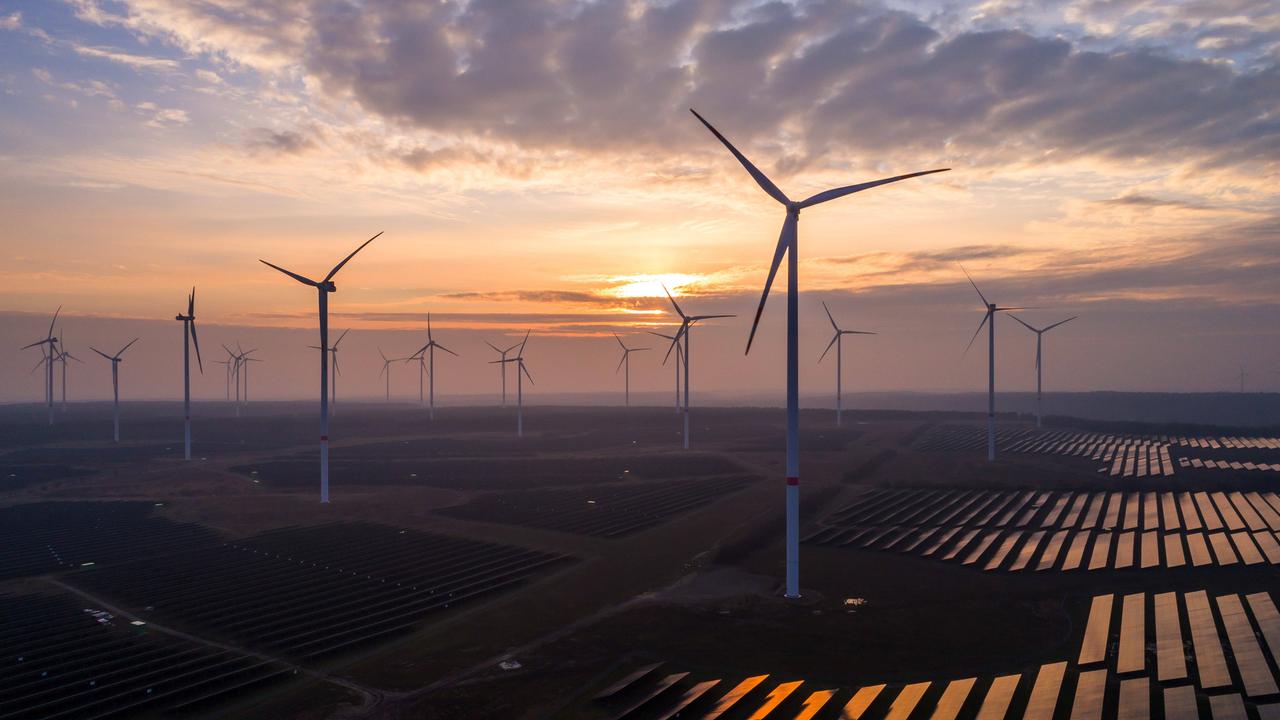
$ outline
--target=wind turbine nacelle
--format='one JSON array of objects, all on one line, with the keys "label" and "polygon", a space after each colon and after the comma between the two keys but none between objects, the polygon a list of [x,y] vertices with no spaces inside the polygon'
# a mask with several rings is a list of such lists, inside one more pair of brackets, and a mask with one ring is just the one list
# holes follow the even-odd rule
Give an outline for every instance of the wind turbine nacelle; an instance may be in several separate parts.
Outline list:
[{"label": "wind turbine nacelle", "polygon": [[320,289],[326,292],[336,292],[336,284],[332,281],[324,281],[319,283]]}]

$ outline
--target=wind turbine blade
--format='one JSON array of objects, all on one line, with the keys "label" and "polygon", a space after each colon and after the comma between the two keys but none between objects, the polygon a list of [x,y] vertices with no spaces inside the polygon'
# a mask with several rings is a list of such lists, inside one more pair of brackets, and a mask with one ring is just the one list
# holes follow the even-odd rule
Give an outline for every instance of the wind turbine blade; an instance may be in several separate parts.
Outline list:
[{"label": "wind turbine blade", "polygon": [[763,190],[781,204],[788,205],[791,201],[773,182],[758,169],[717,130],[704,118],[691,108],[689,109],[709,131],[729,150]]},{"label": "wind turbine blade", "polygon": [[674,336],[664,334],[653,331],[646,331],[652,335],[670,340],[674,339]]},{"label": "wind turbine blade", "polygon": [[998,312],[1005,311],[1023,310],[1036,309],[1043,309],[1043,307],[1035,306],[1013,307],[1001,307],[999,306],[994,309]]},{"label": "wind turbine blade", "polygon": [[197,357],[198,365],[200,373],[203,374],[203,369],[196,328],[196,324],[194,318],[189,321],[193,344]]},{"label": "wind turbine blade", "polygon": [[810,197],[799,203],[801,209],[806,208],[851,194],[883,185],[925,175],[948,171],[950,167],[918,172],[842,187],[821,192]]},{"label": "wind turbine blade", "polygon": [[55,323],[60,313],[61,307],[60,305],[56,310],[50,325],[49,330],[46,337],[49,338],[53,337]]},{"label": "wind turbine blade", "polygon": [[823,360],[828,353],[831,348],[835,345],[840,336],[840,332],[838,331],[832,338],[830,342],[826,347],[823,352],[819,359],[819,364]]},{"label": "wind turbine blade", "polygon": [[428,337],[429,343],[432,339],[431,314],[428,312],[427,323]]},{"label": "wind turbine blade", "polygon": [[339,366],[338,357],[335,352],[332,356],[332,360],[335,374],[340,375],[340,370]]},{"label": "wind turbine blade", "polygon": [[828,317],[833,328],[836,332],[840,332],[840,329],[836,323],[824,300],[822,304],[825,311]]},{"label": "wind turbine blade", "polygon": [[877,332],[869,331],[842,330],[840,334],[847,334],[870,335],[874,335],[878,334]]},{"label": "wind turbine blade", "polygon": [[112,356],[110,356],[97,349],[90,345],[91,350],[92,350],[101,356],[109,360],[113,360]]},{"label": "wind turbine blade", "polygon": [[188,311],[187,316],[194,318],[194,312],[195,296],[196,290],[194,286],[189,296]]},{"label": "wind turbine blade", "polygon": [[385,364],[387,362],[387,358],[379,346],[378,350],[379,354],[384,361]]},{"label": "wind turbine blade", "polygon": [[713,319],[720,319],[737,317],[736,315],[730,314],[720,314],[718,315],[710,315],[694,316],[690,318],[691,322],[708,320]]},{"label": "wind turbine blade", "polygon": [[530,335],[531,330],[527,330],[526,335],[522,341],[519,345],[519,350],[517,355],[522,357],[524,348]]},{"label": "wind turbine blade", "polygon": [[792,213],[788,213],[784,222],[776,249],[748,339],[745,354],[749,354],[750,349],[774,279],[790,244],[790,239],[794,235],[798,216]]},{"label": "wind turbine blade", "polygon": [[1078,316],[1074,316],[1048,326],[1044,329],[1047,331],[1054,328],[1064,324],[1078,318]]},{"label": "wind turbine blade", "polygon": [[627,354],[628,353],[624,352],[615,370],[615,374],[620,370],[625,362],[626,362]]},{"label": "wind turbine blade", "polygon": [[1041,331],[1027,323],[1017,316],[1012,313],[1008,316],[1015,320],[1029,330],[1036,333],[1040,333]]},{"label": "wind turbine blade", "polygon": [[633,352],[646,351],[652,348],[647,347],[638,347],[636,348],[631,348],[627,351],[629,352]]},{"label": "wind turbine blade", "polygon": [[260,262],[283,273],[308,286],[317,287],[318,283],[310,279],[273,264],[264,260],[260,259]]},{"label": "wind turbine blade", "polygon": [[680,339],[686,331],[689,325],[689,321],[685,320],[682,324],[679,330],[675,335],[671,337],[672,342],[668,349],[663,361],[664,366],[665,365],[670,356],[672,349],[680,349],[678,344]]},{"label": "wind turbine blade", "polygon": [[338,273],[341,268],[366,246],[383,233],[381,231],[362,244],[333,268],[324,279],[324,282],[328,282]]},{"label": "wind turbine blade", "polygon": [[670,301],[673,305],[679,316],[683,319],[687,319],[687,317],[664,284],[662,286]]},{"label": "wind turbine blade", "polygon": [[[516,348],[521,347],[523,343],[518,343],[520,344],[515,344],[508,348],[504,351],[499,351],[502,352],[509,353],[515,350]],[[526,338],[527,340],[527,335]]]},{"label": "wind turbine blade", "polygon": [[31,371],[29,371],[29,375],[34,373],[36,370],[41,368],[45,364],[47,359],[45,355],[42,353],[41,359],[34,365]]},{"label": "wind turbine blade", "polygon": [[349,331],[349,327],[348,329],[344,330],[334,342],[333,347],[335,350],[339,344]]},{"label": "wind turbine blade", "polygon": [[965,356],[978,336],[982,329],[990,318],[992,313],[988,312],[984,314],[983,319],[965,349],[964,353],[962,353],[962,357]]},{"label": "wind turbine blade", "polygon": [[962,271],[969,280],[982,301],[985,310],[990,304],[983,295],[976,285],[976,284],[963,267],[963,266],[958,263]]},{"label": "wind turbine blade", "polygon": [[460,355],[444,346],[437,343],[436,347],[448,353],[457,357],[460,357]]},{"label": "wind turbine blade", "polygon": [[616,332],[612,333],[615,338],[625,352],[627,348],[621,339]]},{"label": "wind turbine blade", "polygon": [[535,384],[533,379],[527,368],[521,360],[518,364],[520,371],[524,373],[524,374],[531,384],[531,385]]},{"label": "wind turbine blade", "polygon": [[431,345],[431,342],[421,348],[406,359],[416,359],[422,355]]},{"label": "wind turbine blade", "polygon": [[1037,342],[1037,348],[1034,368],[1039,371],[1041,364],[1041,347],[1039,342]]},{"label": "wind turbine blade", "polygon": [[485,344],[487,345],[496,352],[500,353],[504,352],[498,348],[488,341],[486,339]]},{"label": "wind turbine blade", "polygon": [[43,345],[49,342],[48,339],[43,339],[45,340],[38,341],[22,347],[21,349],[27,349]]}]

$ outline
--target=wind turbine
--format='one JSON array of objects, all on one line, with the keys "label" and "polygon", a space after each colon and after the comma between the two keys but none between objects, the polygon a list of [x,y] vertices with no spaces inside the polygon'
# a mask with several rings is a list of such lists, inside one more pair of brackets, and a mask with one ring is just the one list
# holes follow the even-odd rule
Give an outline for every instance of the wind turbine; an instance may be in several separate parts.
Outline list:
[{"label": "wind turbine", "polygon": [[989,374],[987,427],[988,431],[988,461],[993,461],[996,453],[995,440],[995,392],[994,317],[997,312],[1018,310],[1033,309],[1024,307],[1001,307],[987,301],[967,272],[960,266],[979,296],[983,304],[985,312],[984,317],[965,349],[966,354],[986,324],[989,331]]},{"label": "wind turbine", "polygon": [[195,295],[194,286],[188,299],[187,315],[179,314],[175,316],[175,320],[182,322],[184,329],[184,364],[183,368],[184,392],[184,459],[189,461],[191,457],[190,379],[189,370],[189,364],[190,346],[194,344],[196,352],[199,370],[203,373],[202,365],[195,326],[195,315],[194,311]]},{"label": "wind turbine", "polygon": [[425,352],[428,359],[428,370],[430,406],[430,419],[434,421],[434,350],[438,348],[457,357],[457,353],[434,341],[431,328],[430,312],[428,315],[427,322],[428,342],[408,359],[419,358],[420,368],[420,402],[421,400],[421,362]]},{"label": "wind turbine", "polygon": [[[678,336],[668,335],[652,331],[647,331],[652,335],[673,341],[676,352],[675,375],[675,410],[676,414],[680,414],[681,410],[681,400],[680,396],[681,390],[681,367],[683,360],[683,351],[680,345],[674,343]],[[667,357],[664,357],[663,364],[665,365],[669,356],[669,352]]]},{"label": "wind turbine", "polygon": [[615,370],[615,374],[625,366],[624,381],[624,390],[625,406],[629,408],[629,357],[632,352],[644,351],[649,349],[648,347],[628,348],[615,331],[613,335],[622,349],[622,356],[618,366]]},{"label": "wind turbine", "polygon": [[260,358],[249,357],[249,353],[256,352],[256,348],[244,353],[242,357],[241,363],[244,374],[243,382],[244,386],[244,403],[247,407],[249,400],[249,395],[248,391],[249,385],[249,367],[248,363],[255,362],[262,362]]},{"label": "wind turbine", "polygon": [[505,363],[508,354],[521,345],[519,344],[514,345],[504,350],[497,347],[487,341],[485,341],[488,346],[501,355],[500,366],[502,390],[502,397],[501,406],[506,407],[506,389],[507,383],[506,378],[507,366]]},{"label": "wind turbine", "polygon": [[316,288],[318,293],[318,308],[320,340],[320,400],[320,425],[321,503],[329,503],[328,462],[328,354],[322,348],[328,348],[328,295],[337,291],[336,285],[332,281],[340,269],[362,249],[383,233],[380,232],[361,245],[332,269],[323,280],[318,282],[262,260],[259,261],[305,285]]},{"label": "wind turbine", "polygon": [[[747,344],[748,354],[773,281],[784,255],[788,255],[787,322],[787,414],[786,470],[787,474],[786,507],[786,597],[798,598],[800,593],[798,576],[799,530],[798,367],[799,310],[798,305],[798,224],[800,212],[804,209],[857,192],[906,179],[943,171],[947,168],[912,173],[828,190],[799,201],[791,200],[706,120],[691,110],[707,129],[726,147],[767,194],[785,207],[786,215]],[[686,367],[686,391],[688,386]]]},{"label": "wind turbine", "polygon": [[[228,366],[228,380],[234,378],[235,388],[235,411],[237,419],[241,414],[241,386],[240,375],[243,359],[242,354],[231,350],[224,343],[222,347],[228,354],[228,361],[215,361]],[[228,392],[228,399],[230,399],[229,390]]]},{"label": "wind turbine", "polygon": [[516,346],[511,347],[507,352],[516,350],[516,357],[512,358],[503,357],[502,359],[490,362],[490,364],[504,364],[513,362],[517,364],[517,437],[523,437],[522,400],[522,374],[529,379],[532,385],[533,381],[524,363],[523,352],[531,331],[527,331],[524,340]]},{"label": "wind turbine", "polygon": [[824,359],[833,345],[837,348],[836,365],[836,427],[842,427],[842,336],[847,335],[873,335],[877,333],[866,331],[842,330],[835,321],[825,302],[823,302],[823,307],[829,319],[834,331],[834,336],[819,359],[819,363]]},{"label": "wind turbine", "polygon": [[1043,334],[1054,328],[1076,319],[1079,316],[1074,316],[1042,328],[1036,328],[1011,313],[1011,317],[1029,330],[1036,334],[1036,357],[1035,361],[1036,379],[1036,419],[1038,428],[1042,426],[1042,340]]},{"label": "wind turbine", "polygon": [[[662,290],[667,293],[667,298],[680,316],[680,331],[676,332],[675,340],[670,341],[672,347],[677,347],[681,337],[685,338],[684,362],[685,366],[685,437],[684,442],[685,450],[689,450],[689,332],[698,320],[713,320],[719,318],[735,318],[736,315],[685,315],[685,311],[680,309],[680,305],[667,289],[667,286],[662,286]],[[671,346],[667,347],[667,357],[671,356]],[[681,360],[678,356],[677,363]],[[665,358],[662,363],[667,363]]]},{"label": "wind turbine", "polygon": [[225,376],[225,391],[226,401],[230,402],[230,394],[232,367],[234,360],[234,354],[224,345],[222,346],[228,353],[228,360],[218,360],[212,361],[216,364],[222,364],[226,367]]},{"label": "wind turbine", "polygon": [[21,348],[28,349],[40,346],[45,357],[43,361],[46,367],[45,378],[46,384],[45,391],[45,397],[48,414],[48,425],[54,425],[53,379],[53,363],[56,359],[58,339],[54,334],[54,328],[61,308],[60,305],[52,319],[46,337]]},{"label": "wind turbine", "polygon": [[[350,330],[348,329],[342,332],[334,342],[327,350],[331,354],[334,370],[331,383],[332,400],[330,406],[330,416],[336,415],[336,378],[340,373],[337,350],[342,340]],[[319,350],[324,349],[319,346],[309,346],[310,348]]]},{"label": "wind turbine", "polygon": [[135,338],[114,355],[109,355],[91,346],[92,350],[112,363],[113,409],[113,441],[119,444],[119,429],[120,423],[119,400],[118,365],[122,360],[121,356],[131,345],[137,342],[139,338]]},{"label": "wind turbine", "polygon": [[56,360],[62,363],[61,378],[62,394],[60,411],[65,415],[67,404],[67,363],[68,359],[77,361],[83,364],[83,361],[66,350],[65,339],[64,336],[62,344],[63,349],[58,351]]},{"label": "wind turbine", "polygon": [[390,381],[391,377],[390,368],[391,364],[403,360],[399,358],[392,359],[388,359],[379,346],[378,351],[383,361],[383,365],[379,376],[385,375],[386,379],[386,402],[390,402]]}]

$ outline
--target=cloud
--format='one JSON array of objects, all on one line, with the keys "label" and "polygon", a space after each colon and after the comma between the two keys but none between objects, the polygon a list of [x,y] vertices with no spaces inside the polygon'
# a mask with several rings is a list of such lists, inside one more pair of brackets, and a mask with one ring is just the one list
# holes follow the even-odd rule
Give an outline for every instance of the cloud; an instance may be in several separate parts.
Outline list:
[{"label": "cloud", "polygon": [[247,133],[246,145],[251,152],[280,155],[297,155],[305,152],[315,147],[315,141],[310,137],[299,132],[290,130],[277,131],[266,128],[254,128]]},{"label": "cloud", "polygon": [[1159,198],[1154,196],[1134,193],[1128,193],[1117,197],[1098,201],[1097,204],[1122,207],[1143,208],[1171,208],[1196,210],[1207,209],[1203,203],[1181,200]]},{"label": "cloud", "polygon": [[70,46],[76,53],[84,56],[107,60],[126,65],[135,69],[154,70],[173,70],[179,68],[179,63],[173,60],[129,53],[115,48],[90,46],[72,43]]},{"label": "cloud", "polygon": [[0,30],[18,30],[22,25],[22,13],[16,11],[0,17]]},{"label": "cloud", "polygon": [[482,292],[460,292],[443,294],[439,296],[446,299],[526,302],[545,302],[596,305],[618,305],[618,299],[594,294],[589,292],[562,290],[516,290],[512,291]]}]

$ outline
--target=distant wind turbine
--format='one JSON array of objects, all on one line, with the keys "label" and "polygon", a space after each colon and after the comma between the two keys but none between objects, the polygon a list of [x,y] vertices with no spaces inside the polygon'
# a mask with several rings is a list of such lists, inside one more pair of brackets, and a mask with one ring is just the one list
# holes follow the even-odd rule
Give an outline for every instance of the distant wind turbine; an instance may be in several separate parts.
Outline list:
[{"label": "distant wind turbine", "polygon": [[316,288],[318,293],[319,341],[321,365],[320,380],[320,419],[321,503],[329,503],[328,432],[328,393],[329,389],[328,368],[328,353],[322,349],[328,347],[328,295],[337,291],[336,285],[332,280],[343,266],[353,258],[357,253],[383,233],[379,232],[338,263],[321,281],[315,281],[260,259],[259,261],[305,285]]},{"label": "distant wind turbine", "polygon": [[[340,370],[337,351],[342,340],[350,330],[348,329],[342,332],[334,342],[332,346],[327,349],[332,358],[333,367],[334,371],[332,375],[331,386],[332,399],[329,407],[331,416],[336,415],[336,377],[340,374]],[[308,346],[312,349],[322,350],[321,346]]]},{"label": "distant wind turbine", "polygon": [[431,324],[430,313],[428,313],[427,324],[428,342],[408,359],[418,359],[420,363],[420,396],[421,394],[421,362],[424,355],[428,358],[429,397],[430,401],[430,419],[434,421],[434,412],[435,408],[434,399],[434,352],[437,348],[457,357],[458,354],[437,342],[433,339]]},{"label": "distant wind turbine", "polygon": [[799,598],[799,522],[798,375],[799,371],[798,348],[799,317],[798,298],[798,224],[800,212],[804,209],[857,192],[915,177],[946,171],[947,168],[918,172],[827,190],[800,201],[791,200],[706,120],[691,110],[695,116],[728,149],[763,190],[786,208],[786,216],[745,350],[749,351],[774,278],[784,256],[788,256],[787,321],[787,426],[786,555],[787,572],[786,597]]},{"label": "distant wind turbine", "polygon": [[139,339],[135,338],[118,351],[115,355],[109,355],[91,346],[92,350],[112,363],[113,407],[113,442],[119,443],[120,414],[119,409],[119,395],[118,366],[122,359],[123,353]]},{"label": "distant wind turbine", "polygon": [[834,336],[820,357],[819,362],[827,355],[833,345],[837,348],[836,365],[836,427],[842,427],[842,336],[847,335],[873,335],[877,333],[866,331],[842,330],[835,321],[825,302],[823,302],[823,307],[829,319],[834,331]]},{"label": "distant wind turbine", "polygon": [[[647,331],[652,335],[672,341],[676,350],[675,377],[675,411],[678,415],[681,411],[681,367],[683,360],[683,351],[680,345],[674,343],[676,336],[668,335],[652,331]],[[663,364],[665,365],[666,361],[669,356],[669,352],[667,357],[664,357]]]},{"label": "distant wind turbine", "polygon": [[54,334],[54,328],[61,308],[60,305],[52,319],[46,337],[21,348],[28,349],[40,346],[44,355],[45,373],[45,396],[49,425],[54,425],[54,407],[53,388],[54,378],[53,363],[56,359],[58,339]]},{"label": "distant wind turbine", "polygon": [[232,366],[234,362],[234,354],[224,345],[222,346],[228,353],[228,360],[218,360],[212,361],[216,364],[221,364],[225,366],[225,393],[226,401],[230,402],[231,398],[230,394],[231,388]]},{"label": "distant wind turbine", "polygon": [[174,319],[183,323],[184,329],[183,379],[184,383],[184,459],[189,461],[191,457],[190,381],[189,366],[190,347],[194,345],[200,372],[203,373],[202,365],[195,325],[195,289],[194,286],[188,299],[187,315],[179,314]]},{"label": "distant wind turbine", "polygon": [[500,354],[501,360],[497,363],[489,363],[492,364],[499,364],[501,376],[501,384],[502,388],[501,403],[502,408],[506,406],[507,368],[506,360],[508,354],[521,345],[519,344],[513,345],[505,350],[501,349],[489,342],[485,341],[488,346]]},{"label": "distant wind turbine", "polygon": [[672,348],[677,347],[681,337],[684,341],[683,355],[684,377],[683,432],[683,448],[687,450],[690,446],[690,362],[690,344],[689,337],[692,326],[699,321],[714,319],[736,317],[732,315],[710,315],[692,316],[686,315],[664,284],[663,289],[682,321],[680,327],[667,352],[669,358]]},{"label": "distant wind turbine", "polygon": [[996,312],[1031,309],[1026,307],[1001,307],[987,301],[975,283],[965,270],[960,267],[981,299],[985,312],[984,317],[965,349],[966,354],[980,333],[984,325],[988,326],[989,334],[988,351],[989,359],[989,376],[987,425],[988,435],[988,461],[994,461],[996,452],[995,433],[995,349],[994,338],[995,316]]},{"label": "distant wind turbine", "polygon": [[650,348],[646,347],[628,348],[615,331],[613,335],[622,349],[622,356],[618,366],[615,370],[615,374],[620,369],[625,368],[624,379],[624,405],[629,408],[629,357],[632,352],[645,351]]},{"label": "distant wind turbine", "polygon": [[1031,331],[1036,334],[1036,355],[1035,359],[1036,381],[1036,419],[1038,428],[1042,426],[1042,341],[1044,333],[1079,317],[1074,316],[1042,328],[1037,328],[1027,323],[1017,316],[1011,313],[1010,317]]},{"label": "distant wind turbine", "polygon": [[517,437],[523,437],[522,400],[522,375],[528,378],[533,385],[534,382],[524,363],[523,352],[531,331],[527,331],[524,340],[516,346],[511,347],[507,352],[516,351],[516,357],[510,358],[504,357],[499,360],[493,361],[489,364],[497,364],[516,363],[517,371]]},{"label": "distant wind turbine", "polygon": [[390,383],[391,375],[390,368],[392,363],[404,360],[403,358],[396,358],[388,359],[379,346],[378,351],[383,361],[382,368],[380,372],[380,376],[385,376],[386,384],[386,390],[385,401],[390,403]]},{"label": "distant wind turbine", "polygon": [[67,360],[74,360],[83,364],[82,360],[72,354],[66,347],[65,336],[62,339],[62,349],[58,351],[57,360],[62,364],[61,375],[61,400],[60,411],[65,414],[67,406]]}]

